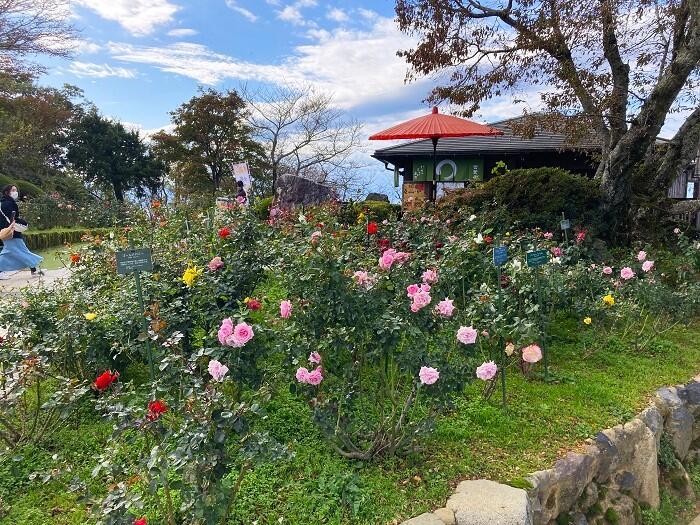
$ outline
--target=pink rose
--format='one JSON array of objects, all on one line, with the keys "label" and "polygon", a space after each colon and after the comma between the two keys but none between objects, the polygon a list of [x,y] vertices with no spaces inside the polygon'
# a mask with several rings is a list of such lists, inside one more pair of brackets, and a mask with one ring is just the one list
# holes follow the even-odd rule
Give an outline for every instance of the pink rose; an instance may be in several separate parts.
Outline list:
[{"label": "pink rose", "polygon": [[311,241],[313,245],[317,244],[320,240],[322,236],[322,232],[320,231],[314,231],[311,236]]},{"label": "pink rose", "polygon": [[322,369],[320,366],[308,374],[307,379],[307,383],[311,385],[316,386],[320,384],[323,379]]},{"label": "pink rose", "polygon": [[620,275],[622,279],[627,280],[631,279],[635,276],[635,272],[629,267],[625,267],[621,269]]},{"label": "pink rose", "polygon": [[654,261],[645,261],[642,265],[642,269],[644,272],[648,272],[652,270],[654,267]]},{"label": "pink rose", "polygon": [[307,368],[303,367],[301,367],[297,369],[295,376],[297,381],[301,383],[307,383],[308,381],[309,372]]},{"label": "pink rose", "polygon": [[223,267],[224,265],[223,261],[222,261],[221,257],[217,256],[216,256],[207,265],[210,271],[216,271]]},{"label": "pink rose", "polygon": [[219,342],[223,345],[228,345],[227,341],[229,337],[233,334],[233,323],[231,317],[223,320],[221,325],[218,331],[218,338]]},{"label": "pink rose", "polygon": [[423,282],[426,283],[434,283],[438,281],[438,277],[437,272],[431,269],[427,269],[429,270],[424,271],[422,275]]},{"label": "pink rose", "polygon": [[604,275],[610,275],[613,273],[613,269],[609,266],[605,266],[602,271]]},{"label": "pink rose", "polygon": [[213,379],[218,382],[222,381],[224,377],[227,373],[229,371],[228,367],[216,360],[210,360],[208,366],[208,370]]},{"label": "pink rose", "polygon": [[542,359],[542,352],[540,347],[536,344],[532,344],[527,346],[522,349],[522,357],[525,362],[532,363],[536,363]]},{"label": "pink rose", "polygon": [[485,381],[493,379],[497,373],[498,367],[493,361],[488,361],[490,362],[485,362],[476,369],[476,376],[480,379]]},{"label": "pink rose", "polygon": [[391,250],[386,250],[379,259],[379,265],[382,270],[389,270],[395,261],[394,256],[390,251]]},{"label": "pink rose", "polygon": [[419,285],[417,284],[412,284],[407,287],[407,295],[408,297],[412,297],[417,294],[420,290]]},{"label": "pink rose", "polygon": [[544,234],[544,238],[548,240],[551,240],[553,238],[554,234],[551,232],[545,232]]},{"label": "pink rose", "polygon": [[412,300],[411,311],[414,313],[428,305],[431,301],[431,295],[425,290],[422,289],[412,296]]},{"label": "pink rose", "polygon": [[242,347],[249,341],[253,338],[254,332],[251,326],[244,322],[238,324],[234,327],[232,336],[231,336],[233,343],[229,346],[238,347]]},{"label": "pink rose", "polygon": [[358,285],[368,289],[376,282],[376,278],[372,276],[366,271],[354,271],[353,278]]},{"label": "pink rose", "polygon": [[419,372],[419,376],[421,383],[427,385],[431,385],[435,383],[439,378],[439,372],[436,368],[428,367],[422,366]]},{"label": "pink rose", "polygon": [[586,235],[586,231],[584,230],[578,233],[576,237],[576,242],[579,243],[583,242],[585,239]]},{"label": "pink rose", "polygon": [[646,260],[647,254],[645,251],[642,250],[638,252],[637,256],[637,260],[640,262],[642,262]]},{"label": "pink rose", "polygon": [[320,364],[321,362],[321,357],[319,353],[315,351],[313,353],[312,351],[308,358],[308,361],[313,364]]},{"label": "pink rose", "polygon": [[450,318],[452,316],[455,309],[453,304],[453,300],[446,298],[438,303],[435,309],[439,315]]},{"label": "pink rose", "polygon": [[236,196],[236,200],[239,205],[241,205],[245,204],[246,200],[246,198],[242,196],[238,196],[237,198]]},{"label": "pink rose", "polygon": [[473,344],[476,342],[477,334],[477,330],[472,327],[467,327],[461,326],[457,332],[457,338],[461,343],[466,344]]},{"label": "pink rose", "polygon": [[285,319],[287,319],[291,317],[292,309],[292,303],[288,300],[283,300],[280,304],[280,316]]},{"label": "pink rose", "polygon": [[551,249],[551,253],[556,257],[560,257],[562,255],[562,251],[560,247],[552,247]]}]

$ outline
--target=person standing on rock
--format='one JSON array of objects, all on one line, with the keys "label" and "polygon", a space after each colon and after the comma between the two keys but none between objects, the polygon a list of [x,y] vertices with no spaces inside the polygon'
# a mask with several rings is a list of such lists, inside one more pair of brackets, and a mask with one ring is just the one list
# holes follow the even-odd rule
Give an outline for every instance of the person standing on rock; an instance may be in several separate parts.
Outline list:
[{"label": "person standing on rock", "polygon": [[13,231],[13,236],[3,242],[3,248],[0,254],[0,271],[15,271],[27,268],[31,270],[32,275],[43,275],[42,271],[37,269],[38,265],[43,261],[43,257],[37,255],[29,251],[23,239],[21,232],[27,229],[27,222],[21,219],[18,205],[19,195],[17,187],[13,185],[8,185],[3,188],[0,200],[0,230],[12,227]]}]

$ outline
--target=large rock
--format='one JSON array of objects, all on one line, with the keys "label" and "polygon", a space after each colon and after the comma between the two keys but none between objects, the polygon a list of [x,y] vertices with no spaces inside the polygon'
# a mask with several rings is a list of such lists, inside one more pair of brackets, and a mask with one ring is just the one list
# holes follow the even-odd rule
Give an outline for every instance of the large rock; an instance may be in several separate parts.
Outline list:
[{"label": "large rock", "polygon": [[528,478],[535,488],[530,494],[535,522],[544,523],[557,518],[559,514],[570,509],[581,496],[585,489],[592,481],[597,471],[598,457],[594,454],[585,454],[569,453],[566,457],[556,462],[554,468],[533,473]]},{"label": "large rock", "polygon": [[532,514],[527,495],[524,490],[504,485],[488,480],[471,480],[461,482],[458,486],[454,495],[449,498],[446,506],[454,512],[456,525],[532,525]]},{"label": "large rock", "polygon": [[311,180],[296,176],[290,175],[281,175],[277,181],[276,194],[276,206],[286,209],[302,206],[307,206],[318,205],[327,202],[337,200],[337,194],[334,188]]},{"label": "large rock", "polygon": [[654,401],[665,420],[665,429],[671,439],[676,456],[682,461],[687,458],[693,438],[695,421],[686,401],[691,398],[695,398],[696,392],[692,382],[688,387],[670,387],[659,389],[656,393]]}]

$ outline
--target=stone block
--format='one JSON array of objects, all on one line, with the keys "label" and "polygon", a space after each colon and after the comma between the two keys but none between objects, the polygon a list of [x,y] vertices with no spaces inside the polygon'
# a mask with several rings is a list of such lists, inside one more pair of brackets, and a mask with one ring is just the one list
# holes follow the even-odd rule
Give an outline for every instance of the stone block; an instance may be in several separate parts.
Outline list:
[{"label": "stone block", "polygon": [[533,525],[533,519],[526,491],[487,480],[471,480],[461,482],[458,486],[455,494],[449,498],[446,507],[454,512],[456,525]]}]

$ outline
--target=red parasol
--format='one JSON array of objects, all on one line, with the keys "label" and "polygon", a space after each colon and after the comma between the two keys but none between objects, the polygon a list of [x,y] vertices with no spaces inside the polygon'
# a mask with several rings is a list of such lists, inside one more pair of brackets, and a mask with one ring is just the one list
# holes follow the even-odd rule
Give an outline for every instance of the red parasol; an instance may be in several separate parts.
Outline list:
[{"label": "red parasol", "polygon": [[370,136],[370,140],[420,139],[427,138],[432,140],[433,148],[434,182],[437,182],[436,163],[436,151],[438,140],[445,137],[486,136],[503,135],[502,131],[495,128],[453,116],[440,114],[437,107],[433,107],[431,114],[413,119],[407,121]]}]

